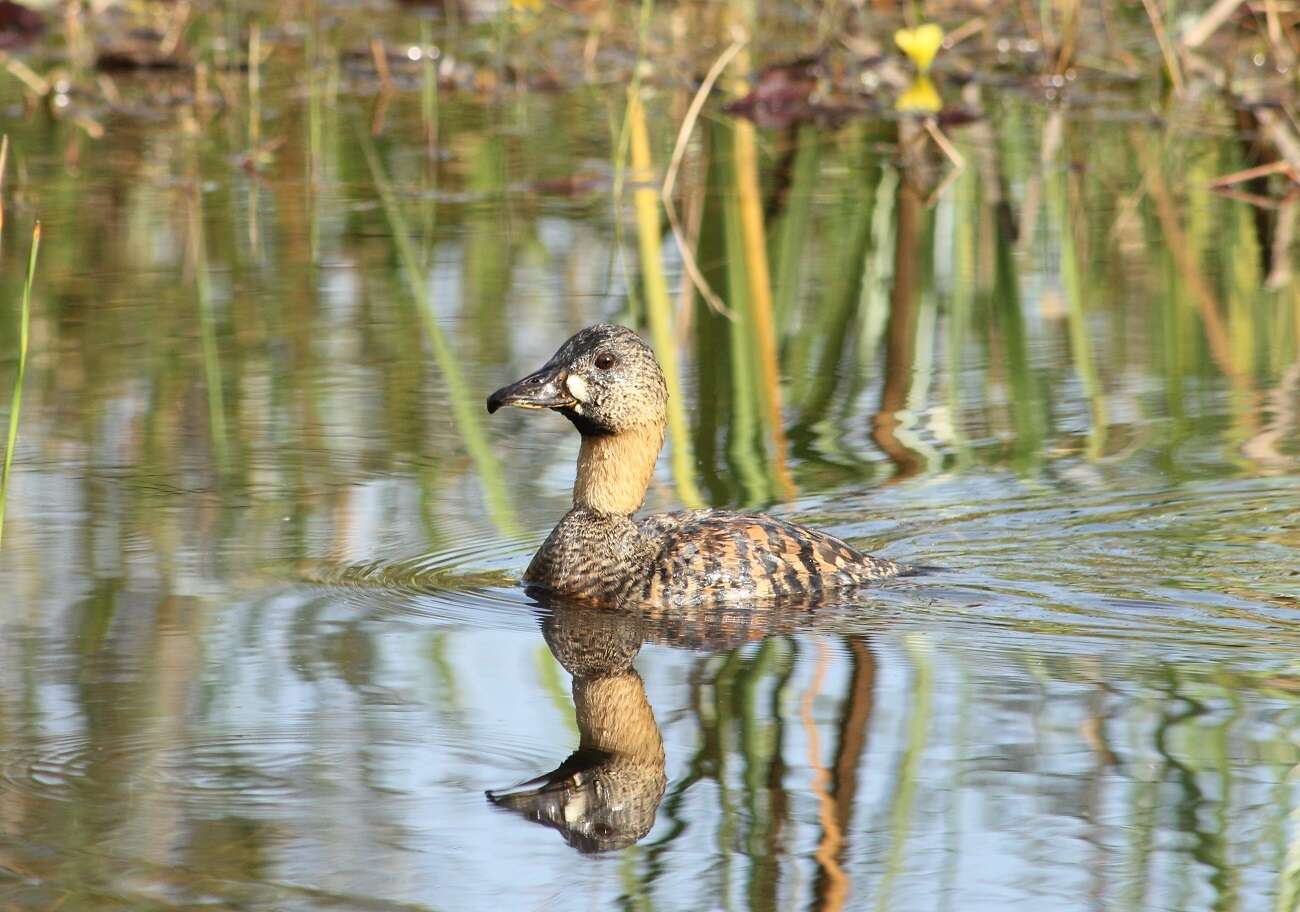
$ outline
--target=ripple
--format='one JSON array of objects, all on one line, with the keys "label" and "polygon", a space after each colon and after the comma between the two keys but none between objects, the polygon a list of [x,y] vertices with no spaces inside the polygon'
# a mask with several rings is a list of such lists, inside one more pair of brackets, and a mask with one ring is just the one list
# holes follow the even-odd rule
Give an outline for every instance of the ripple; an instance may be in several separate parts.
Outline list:
[{"label": "ripple", "polygon": [[530,604],[518,584],[518,569],[539,544],[540,536],[504,537],[493,533],[459,538],[453,546],[400,559],[348,564],[317,563],[299,567],[298,578],[314,585],[340,590],[339,599],[359,605],[382,616],[407,615],[446,621],[471,621],[482,623],[486,616],[517,617],[520,608]]},{"label": "ripple", "polygon": [[[188,739],[169,732],[127,736],[108,741],[96,736],[71,736],[28,748],[11,744],[0,752],[0,780],[5,790],[60,803],[113,800],[134,801],[143,795],[164,796],[193,806],[274,808],[317,801],[324,795],[336,795],[341,783],[367,780],[367,787],[425,798],[430,790],[459,794],[465,791],[460,782],[469,775],[509,775],[549,760],[536,744],[506,732],[496,733],[489,743],[477,739],[469,729],[438,725],[421,733],[368,743],[362,748],[346,743],[330,743],[305,723],[282,730],[239,730]],[[450,762],[434,779],[412,782],[407,773],[427,751],[432,738]],[[375,770],[390,770],[388,786]]]},{"label": "ripple", "polygon": [[[1169,645],[1239,651],[1244,647],[1271,654],[1300,647],[1300,579],[1292,570],[1299,565],[1300,480],[1277,478],[1234,478],[1178,485],[1079,485],[1052,480],[1026,481],[1008,476],[967,477],[879,493],[901,533],[890,540],[888,556],[938,566],[940,572],[902,580],[868,593],[877,610],[914,620],[926,618],[1069,637],[1131,642],[1134,649],[1160,649]],[[944,492],[959,485],[964,496],[941,500]]]}]

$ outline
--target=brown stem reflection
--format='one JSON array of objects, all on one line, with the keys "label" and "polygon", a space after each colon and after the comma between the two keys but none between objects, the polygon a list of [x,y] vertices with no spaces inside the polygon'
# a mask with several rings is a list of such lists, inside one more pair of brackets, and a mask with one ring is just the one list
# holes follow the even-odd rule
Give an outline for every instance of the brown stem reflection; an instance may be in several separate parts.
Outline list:
[{"label": "brown stem reflection", "polygon": [[815,855],[818,865],[818,877],[814,908],[834,912],[843,908],[851,889],[851,881],[839,861],[844,843],[843,829],[838,818],[834,801],[827,786],[830,775],[820,760],[820,742],[812,710],[815,699],[821,688],[830,657],[824,642],[818,644],[818,655],[813,677],[801,705],[801,717],[805,731],[809,764],[814,773],[810,787],[818,799],[819,815],[822,832]]},{"label": "brown stem reflection", "polygon": [[895,465],[895,481],[915,475],[924,467],[923,456],[899,439],[900,414],[905,411],[911,387],[915,349],[916,305],[918,291],[921,215],[924,205],[920,189],[905,175],[898,183],[896,201],[896,240],[893,283],[890,295],[890,313],[887,326],[883,388],[880,407],[873,421],[872,439]]},{"label": "brown stem reflection", "polygon": [[[846,896],[848,881],[839,866],[844,857],[847,846],[847,834],[851,832],[852,814],[856,799],[858,779],[857,774],[866,750],[868,733],[875,703],[876,662],[867,639],[855,635],[844,640],[850,654],[851,668],[847,691],[838,725],[838,740],[830,771],[829,801],[832,807],[835,848],[833,868],[826,864],[819,868],[814,890],[814,909],[825,910],[840,908]],[[823,845],[830,843],[830,827],[823,837]]]}]

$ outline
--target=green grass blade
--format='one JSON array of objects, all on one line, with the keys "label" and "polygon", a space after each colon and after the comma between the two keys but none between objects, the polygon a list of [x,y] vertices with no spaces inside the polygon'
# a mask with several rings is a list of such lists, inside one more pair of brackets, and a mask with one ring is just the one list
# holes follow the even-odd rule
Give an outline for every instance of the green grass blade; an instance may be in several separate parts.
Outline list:
[{"label": "green grass blade", "polygon": [[394,190],[383,168],[371,137],[363,130],[357,130],[358,137],[386,214],[404,279],[439,369],[446,385],[449,402],[456,426],[484,487],[487,510],[495,526],[506,535],[517,535],[518,527],[507,496],[501,469],[477,414],[479,398],[470,393],[454,353],[434,314],[417,253],[412,242]]},{"label": "green grass blade", "polygon": [[214,455],[223,475],[228,465],[228,457],[222,372],[217,342],[216,323],[207,258],[207,244],[204,232],[201,191],[197,190],[190,211],[190,234],[191,256],[194,272],[195,292],[198,309],[203,366],[208,400],[209,431]]},{"label": "green grass blade", "polygon": [[2,539],[12,461],[17,438],[29,342],[30,316],[30,302],[41,235],[41,226],[38,220],[33,229],[32,240],[21,302],[18,365],[9,418],[7,438],[2,474],[0,478],[0,542]]}]

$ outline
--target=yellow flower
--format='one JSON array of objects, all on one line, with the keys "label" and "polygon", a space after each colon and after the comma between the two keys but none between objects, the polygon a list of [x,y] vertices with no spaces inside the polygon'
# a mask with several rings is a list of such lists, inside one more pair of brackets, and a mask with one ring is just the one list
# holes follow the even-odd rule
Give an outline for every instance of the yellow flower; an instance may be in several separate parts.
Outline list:
[{"label": "yellow flower", "polygon": [[903,94],[898,97],[895,104],[895,109],[900,112],[909,113],[937,113],[942,107],[942,100],[935,86],[927,75],[918,75]]},{"label": "yellow flower", "polygon": [[511,6],[517,10],[538,13],[542,11],[544,4],[543,0],[510,0]]},{"label": "yellow flower", "polygon": [[922,75],[928,71],[942,43],[944,35],[942,28],[935,23],[927,23],[911,29],[899,29],[894,36],[895,43],[912,61]]}]

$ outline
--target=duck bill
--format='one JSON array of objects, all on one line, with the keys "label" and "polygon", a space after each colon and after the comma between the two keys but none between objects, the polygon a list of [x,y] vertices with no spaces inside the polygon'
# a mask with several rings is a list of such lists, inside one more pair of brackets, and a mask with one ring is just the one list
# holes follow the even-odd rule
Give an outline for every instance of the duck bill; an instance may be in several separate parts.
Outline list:
[{"label": "duck bill", "polygon": [[487,400],[487,412],[492,413],[505,406],[512,406],[534,409],[562,409],[575,405],[576,401],[566,386],[567,372],[561,368],[546,367],[491,394]]}]

